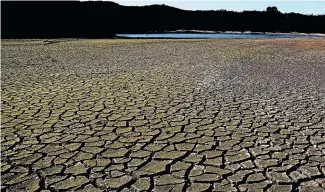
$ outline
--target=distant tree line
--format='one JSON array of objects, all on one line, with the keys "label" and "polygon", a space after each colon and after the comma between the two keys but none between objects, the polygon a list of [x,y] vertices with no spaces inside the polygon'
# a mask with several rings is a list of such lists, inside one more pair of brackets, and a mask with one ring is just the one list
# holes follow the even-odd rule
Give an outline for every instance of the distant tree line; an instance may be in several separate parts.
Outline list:
[{"label": "distant tree line", "polygon": [[266,32],[293,32],[316,33],[325,33],[325,15],[305,15],[294,13],[282,13],[278,11],[276,7],[269,7],[264,11],[250,11],[236,12],[223,10],[211,11],[188,11],[164,5],[139,6],[122,6],[116,3],[110,2],[93,1],[85,2],[71,1],[67,2],[59,1],[46,2],[36,1],[31,2],[23,1],[17,2],[1,1],[1,38],[106,38],[112,37],[117,33],[140,33],[170,31],[182,29],[187,30],[239,31]]}]

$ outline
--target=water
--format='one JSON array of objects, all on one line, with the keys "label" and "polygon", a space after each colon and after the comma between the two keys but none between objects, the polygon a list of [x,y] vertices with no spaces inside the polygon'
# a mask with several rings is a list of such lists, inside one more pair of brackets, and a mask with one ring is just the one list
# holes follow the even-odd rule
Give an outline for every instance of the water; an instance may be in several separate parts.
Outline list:
[{"label": "water", "polygon": [[203,39],[225,38],[309,38],[322,37],[319,35],[315,35],[295,34],[259,34],[239,33],[150,33],[146,34],[117,34],[118,37],[139,38],[183,38],[188,39],[186,38],[192,39],[196,38]]}]

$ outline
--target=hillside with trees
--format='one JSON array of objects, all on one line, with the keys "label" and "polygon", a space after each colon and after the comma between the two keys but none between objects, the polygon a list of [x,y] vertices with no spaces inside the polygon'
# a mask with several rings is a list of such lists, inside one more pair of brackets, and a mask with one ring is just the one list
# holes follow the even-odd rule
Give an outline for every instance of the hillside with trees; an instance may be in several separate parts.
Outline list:
[{"label": "hillside with trees", "polygon": [[249,11],[237,12],[224,10],[198,11],[188,11],[164,5],[136,6],[122,6],[116,3],[110,2],[93,1],[85,2],[71,1],[67,2],[59,1],[46,2],[36,1],[31,2],[23,1],[17,2],[1,1],[1,34],[2,38],[109,38],[118,33],[139,33],[158,32],[178,30],[201,30],[224,31],[277,32],[325,33],[325,15],[306,15],[294,13],[282,13],[278,11],[276,7],[269,7],[264,11]]}]

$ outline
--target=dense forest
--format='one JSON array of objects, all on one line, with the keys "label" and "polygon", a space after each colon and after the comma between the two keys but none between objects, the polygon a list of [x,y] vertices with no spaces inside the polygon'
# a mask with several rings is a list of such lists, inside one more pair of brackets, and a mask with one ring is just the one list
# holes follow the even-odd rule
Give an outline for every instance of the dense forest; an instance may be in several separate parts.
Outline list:
[{"label": "dense forest", "polygon": [[294,13],[281,13],[274,7],[269,7],[264,11],[252,11],[236,12],[223,10],[209,11],[188,11],[164,5],[136,6],[122,6],[116,3],[96,1],[81,2],[77,1],[61,2],[22,1],[18,2],[1,1],[1,34],[2,38],[67,38],[71,37],[78,38],[107,38],[112,37],[117,33],[140,33],[170,31],[182,29],[187,30],[239,31],[266,32],[293,32],[316,33],[325,33],[325,15],[305,15]]}]

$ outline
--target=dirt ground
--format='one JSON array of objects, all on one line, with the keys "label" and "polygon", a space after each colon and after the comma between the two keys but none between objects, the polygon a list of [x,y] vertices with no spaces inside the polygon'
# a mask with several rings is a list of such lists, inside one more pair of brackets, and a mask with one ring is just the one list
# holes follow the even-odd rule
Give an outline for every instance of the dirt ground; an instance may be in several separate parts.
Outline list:
[{"label": "dirt ground", "polygon": [[325,191],[325,38],[310,39],[272,39],[150,40],[117,39],[113,40],[2,40],[1,56],[1,191],[158,191],[302,191]]}]

